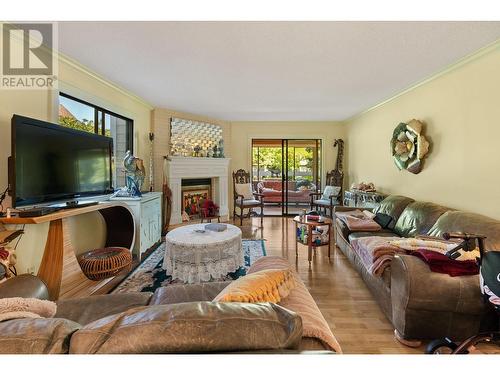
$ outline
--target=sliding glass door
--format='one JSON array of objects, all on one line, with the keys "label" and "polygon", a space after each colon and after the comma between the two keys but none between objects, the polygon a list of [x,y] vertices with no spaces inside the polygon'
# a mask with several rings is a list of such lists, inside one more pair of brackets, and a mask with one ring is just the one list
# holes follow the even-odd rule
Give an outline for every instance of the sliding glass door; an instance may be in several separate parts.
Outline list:
[{"label": "sliding glass door", "polygon": [[309,193],[315,191],[320,188],[321,164],[321,140],[315,139],[252,139],[252,176],[255,190],[264,195],[265,215],[295,215],[310,207],[310,198]]}]

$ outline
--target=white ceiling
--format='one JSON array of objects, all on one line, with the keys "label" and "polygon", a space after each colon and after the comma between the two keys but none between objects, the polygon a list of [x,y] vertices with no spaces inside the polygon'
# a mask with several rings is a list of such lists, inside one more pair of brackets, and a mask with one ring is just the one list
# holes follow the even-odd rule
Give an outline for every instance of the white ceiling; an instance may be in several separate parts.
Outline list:
[{"label": "white ceiling", "polygon": [[155,106],[200,114],[227,120],[343,120],[387,99],[413,84],[428,77],[465,56],[500,38],[500,22],[61,22],[59,26],[59,47],[62,52],[146,100]]}]

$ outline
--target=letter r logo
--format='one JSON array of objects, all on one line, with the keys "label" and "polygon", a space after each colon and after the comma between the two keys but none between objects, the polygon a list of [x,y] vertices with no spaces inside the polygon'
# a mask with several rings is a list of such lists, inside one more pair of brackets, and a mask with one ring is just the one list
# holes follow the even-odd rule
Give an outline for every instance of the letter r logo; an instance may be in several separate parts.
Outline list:
[{"label": "letter r logo", "polygon": [[53,49],[53,33],[52,24],[47,23],[33,24],[3,24],[2,31],[2,53],[3,57],[2,62],[2,71],[3,75],[53,75],[53,61],[52,57]]}]

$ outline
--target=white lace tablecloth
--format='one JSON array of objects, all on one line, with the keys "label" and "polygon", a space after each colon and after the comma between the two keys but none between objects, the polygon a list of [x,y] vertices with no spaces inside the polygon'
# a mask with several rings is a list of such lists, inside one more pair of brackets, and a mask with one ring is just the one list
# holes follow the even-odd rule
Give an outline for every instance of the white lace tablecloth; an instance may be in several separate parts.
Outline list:
[{"label": "white lace tablecloth", "polygon": [[216,232],[207,230],[203,233],[197,233],[194,229],[204,229],[206,224],[195,224],[177,228],[169,232],[166,236],[166,248],[163,267],[168,275],[187,283],[194,283],[205,282],[226,276],[230,272],[234,272],[244,265],[244,257],[242,245],[242,231],[234,225],[227,224],[227,229],[221,232]]}]

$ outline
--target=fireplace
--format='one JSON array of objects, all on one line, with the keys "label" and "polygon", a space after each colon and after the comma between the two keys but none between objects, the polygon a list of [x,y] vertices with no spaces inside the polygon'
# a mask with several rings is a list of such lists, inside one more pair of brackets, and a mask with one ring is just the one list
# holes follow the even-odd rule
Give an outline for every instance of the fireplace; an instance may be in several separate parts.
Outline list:
[{"label": "fireplace", "polygon": [[[227,220],[229,212],[228,208],[229,204],[229,197],[228,193],[229,181],[229,158],[221,158],[169,156],[167,160],[167,178],[172,194],[172,207],[170,224],[174,225],[182,222],[182,214],[184,210],[183,204],[184,200],[184,193],[193,195],[194,194],[183,190],[194,189],[203,195],[203,190],[207,190],[207,185],[210,185],[208,195],[219,207],[219,213],[222,220]],[[189,180],[190,186],[186,186]],[[203,181],[208,183],[199,183]]]},{"label": "fireplace", "polygon": [[201,179],[181,179],[181,207],[182,211],[186,213],[190,218],[195,218],[199,216],[199,205],[200,201],[208,199],[212,200],[211,187],[211,178],[205,178]]}]

